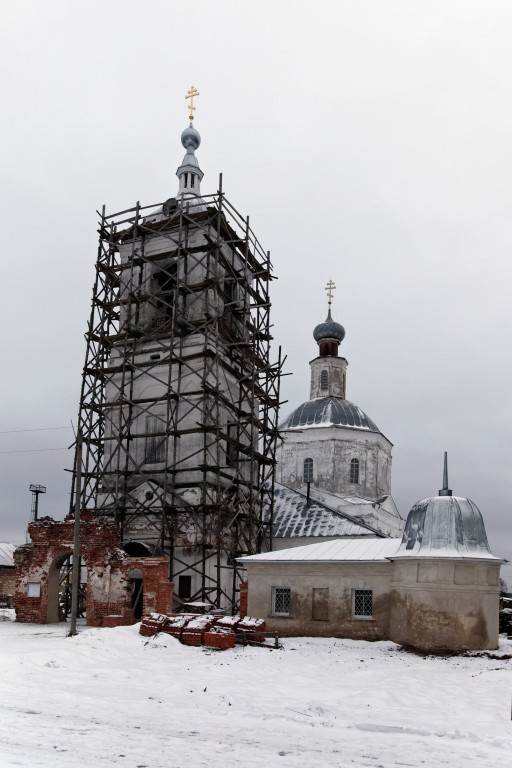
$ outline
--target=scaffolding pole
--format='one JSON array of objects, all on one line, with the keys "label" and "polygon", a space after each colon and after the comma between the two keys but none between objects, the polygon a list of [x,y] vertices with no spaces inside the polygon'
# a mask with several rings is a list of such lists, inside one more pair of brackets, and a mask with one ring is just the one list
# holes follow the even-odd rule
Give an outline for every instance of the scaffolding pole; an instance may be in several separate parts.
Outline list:
[{"label": "scaffolding pole", "polygon": [[264,251],[248,223],[225,198],[220,181],[218,194],[204,197],[197,203],[170,200],[158,206],[136,206],[116,214],[100,213],[98,253],[80,401],[79,422],[84,442],[81,508],[112,517],[119,525],[127,552],[138,542],[170,556],[169,577],[179,584],[179,577],[192,573],[196,586],[191,597],[236,610],[241,575],[235,557],[270,547],[282,354],[272,361],[269,284],[273,278],[270,254]]}]

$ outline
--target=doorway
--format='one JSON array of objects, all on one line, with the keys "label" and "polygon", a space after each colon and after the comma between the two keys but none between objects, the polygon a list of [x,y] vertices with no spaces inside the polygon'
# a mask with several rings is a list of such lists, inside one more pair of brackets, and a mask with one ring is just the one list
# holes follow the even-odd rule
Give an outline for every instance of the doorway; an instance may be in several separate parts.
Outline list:
[{"label": "doorway", "polygon": [[128,578],[131,590],[131,606],[134,617],[137,621],[141,619],[143,614],[143,608],[144,582],[142,570],[135,568],[128,573]]},{"label": "doorway", "polygon": [[[61,621],[66,621],[71,611],[72,575],[73,556],[70,550],[57,556],[51,564],[48,573],[47,616],[46,623],[57,623]],[[84,562],[80,559],[78,594],[78,618],[85,618],[86,612],[87,568]]]}]

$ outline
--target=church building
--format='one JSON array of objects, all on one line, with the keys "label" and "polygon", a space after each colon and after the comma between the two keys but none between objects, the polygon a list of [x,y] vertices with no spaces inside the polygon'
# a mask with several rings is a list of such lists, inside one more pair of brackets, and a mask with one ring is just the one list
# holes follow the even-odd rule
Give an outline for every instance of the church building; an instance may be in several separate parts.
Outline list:
[{"label": "church building", "polygon": [[274,549],[306,543],[309,538],[370,535],[400,536],[404,525],[391,495],[392,444],[375,423],[361,408],[346,399],[348,361],[338,352],[345,335],[345,328],[332,318],[331,307],[334,282],[328,281],[328,312],[326,320],[314,327],[313,336],[318,346],[317,356],[310,362],[311,373],[310,398],[296,408],[279,426],[282,441],[277,448],[277,464],[273,532]]},{"label": "church building", "polygon": [[445,455],[444,484],[438,495],[417,502],[410,511],[402,537],[385,538],[373,536],[339,539],[292,547],[243,558],[242,562],[248,573],[248,610],[251,615],[265,617],[268,628],[282,635],[336,637],[371,640],[389,640],[427,652],[461,651],[468,649],[496,649],[498,645],[499,577],[502,560],[491,554],[481,513],[475,503],[467,498],[453,496],[448,486],[447,460]]}]

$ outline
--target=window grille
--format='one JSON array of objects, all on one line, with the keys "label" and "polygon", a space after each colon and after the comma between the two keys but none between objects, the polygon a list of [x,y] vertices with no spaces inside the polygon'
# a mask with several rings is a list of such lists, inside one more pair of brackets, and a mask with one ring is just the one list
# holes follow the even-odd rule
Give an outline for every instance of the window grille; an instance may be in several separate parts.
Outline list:
[{"label": "window grille", "polygon": [[164,418],[150,415],[146,417],[146,428],[145,463],[157,463],[164,462],[166,457],[166,438],[164,434],[165,430]]},{"label": "window grille", "polygon": [[359,460],[355,458],[351,460],[350,469],[350,484],[359,484]]},{"label": "window grille", "polygon": [[313,482],[313,458],[307,458],[304,460],[303,475],[303,482],[308,483]]},{"label": "window grille", "polygon": [[321,371],[321,373],[320,386],[322,390],[327,390],[328,388],[328,381],[329,377],[328,374],[328,370],[325,369]]},{"label": "window grille", "polygon": [[291,592],[290,588],[277,588],[273,588],[273,615],[290,615],[291,596]]},{"label": "window grille", "polygon": [[353,597],[353,615],[356,617],[373,617],[373,590],[354,590]]}]

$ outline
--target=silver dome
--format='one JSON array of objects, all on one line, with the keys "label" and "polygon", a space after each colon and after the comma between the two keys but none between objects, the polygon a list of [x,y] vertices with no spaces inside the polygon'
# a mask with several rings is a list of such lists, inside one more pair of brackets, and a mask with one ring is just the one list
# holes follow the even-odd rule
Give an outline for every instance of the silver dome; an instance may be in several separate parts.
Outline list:
[{"label": "silver dome", "polygon": [[339,426],[367,430],[373,432],[381,432],[376,425],[359,407],[348,401],[332,396],[311,399],[302,404],[291,413],[279,426],[280,430],[293,429],[301,429],[317,427]]},{"label": "silver dome", "polygon": [[451,496],[438,496],[421,500],[414,505],[409,513],[400,547],[396,556],[447,557],[494,558],[490,551],[483,521],[480,511],[474,502],[466,498]]},{"label": "silver dome", "polygon": [[198,149],[201,142],[201,138],[199,132],[191,125],[182,131],[181,139],[182,145],[188,150],[191,146],[194,150]]}]

